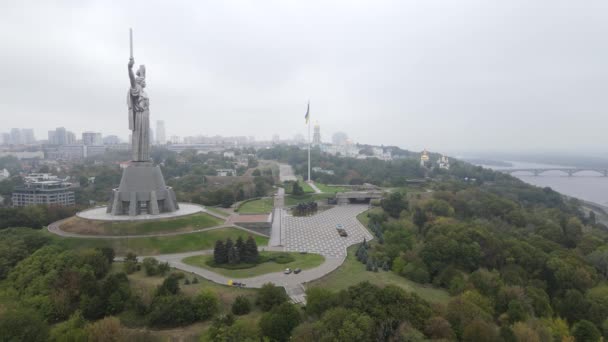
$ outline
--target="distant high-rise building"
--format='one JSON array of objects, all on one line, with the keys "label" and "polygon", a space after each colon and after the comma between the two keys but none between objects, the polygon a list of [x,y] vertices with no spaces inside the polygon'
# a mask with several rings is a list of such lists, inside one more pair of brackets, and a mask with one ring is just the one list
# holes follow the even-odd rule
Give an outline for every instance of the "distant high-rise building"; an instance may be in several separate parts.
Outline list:
[{"label": "distant high-rise building", "polygon": [[82,142],[84,145],[91,146],[95,146],[102,145],[103,143],[102,138],[102,134],[98,132],[93,132],[87,131],[89,132],[83,132],[82,135]]},{"label": "distant high-rise building", "polygon": [[314,124],[314,130],[312,144],[314,146],[320,146],[321,144],[320,126],[318,122]]},{"label": "distant high-rise building", "polygon": [[52,130],[48,131],[48,144],[51,145],[57,145],[58,143],[56,132],[56,130]]},{"label": "distant high-rise building", "polygon": [[5,145],[9,145],[10,143],[11,137],[9,133],[1,133],[0,136],[0,140],[1,144]]},{"label": "distant high-rise building", "polygon": [[59,145],[64,145],[68,144],[68,139],[67,130],[63,127],[58,127],[57,129],[56,127],[55,134],[56,144]]},{"label": "distant high-rise building", "polygon": [[348,139],[348,137],[346,133],[342,132],[337,132],[333,134],[332,139],[332,143],[335,145],[344,145],[347,143]]},{"label": "distant high-rise building", "polygon": [[36,141],[33,129],[29,128],[25,129],[22,129],[21,131],[21,135],[22,143],[25,144],[34,144]]},{"label": "distant high-rise building", "polygon": [[14,145],[18,145],[22,144],[22,140],[21,131],[19,128],[12,128],[10,134],[10,144]]},{"label": "distant high-rise building", "polygon": [[280,136],[278,134],[274,134],[272,138],[272,142],[275,143],[279,143],[280,141]]},{"label": "distant high-rise building", "polygon": [[160,120],[156,120],[156,140],[157,144],[161,145],[165,145],[166,143],[166,137],[165,126],[164,121]]},{"label": "distant high-rise building", "polygon": [[103,137],[103,143],[106,145],[115,145],[120,144],[120,139],[118,136],[114,135],[108,135],[110,136]]},{"label": "distant high-rise building", "polygon": [[73,132],[69,131],[67,131],[66,136],[66,144],[71,145],[76,143],[76,136]]}]

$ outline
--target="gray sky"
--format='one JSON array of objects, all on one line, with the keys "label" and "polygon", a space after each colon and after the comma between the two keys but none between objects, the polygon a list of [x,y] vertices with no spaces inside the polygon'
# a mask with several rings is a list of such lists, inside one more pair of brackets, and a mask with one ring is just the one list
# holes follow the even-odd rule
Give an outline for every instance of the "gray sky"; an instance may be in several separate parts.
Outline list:
[{"label": "gray sky", "polygon": [[15,127],[34,127],[38,138],[45,138],[47,130],[61,125],[77,133],[90,130],[128,136],[126,103],[128,48],[128,27],[134,27],[136,64],[146,64],[148,92],[151,98],[151,120],[165,119],[167,135],[251,135],[267,140],[276,132],[284,138],[306,132],[303,118],[307,99],[311,100],[312,118],[320,122],[323,139],[329,141],[333,131],[346,131],[355,143],[394,144],[417,151],[425,147],[435,151],[597,148],[601,152],[608,140],[608,1],[513,0],[505,1],[286,1],[64,1],[60,3],[4,0],[0,14],[0,132]]}]

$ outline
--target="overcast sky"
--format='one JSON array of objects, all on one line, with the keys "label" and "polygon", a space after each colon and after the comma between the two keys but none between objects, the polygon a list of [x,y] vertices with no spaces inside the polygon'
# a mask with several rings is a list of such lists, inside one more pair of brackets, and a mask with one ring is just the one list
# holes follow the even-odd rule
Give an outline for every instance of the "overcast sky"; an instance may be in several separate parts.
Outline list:
[{"label": "overcast sky", "polygon": [[90,130],[126,137],[129,133],[125,99],[129,83],[127,74],[129,26],[134,28],[134,52],[136,64],[146,64],[148,93],[151,99],[151,120],[165,120],[167,135],[252,135],[259,139],[268,139],[277,132],[283,139],[307,132],[303,117],[310,98],[312,119],[320,122],[323,139],[329,141],[333,132],[345,131],[354,142],[397,145],[417,151],[425,147],[434,151],[554,149],[592,148],[602,152],[608,141],[608,1],[511,0],[445,1],[186,1],[64,1],[52,7],[52,1],[3,1],[0,12],[0,132],[15,127],[34,127],[37,138],[46,138],[46,131],[61,125],[77,133]]}]

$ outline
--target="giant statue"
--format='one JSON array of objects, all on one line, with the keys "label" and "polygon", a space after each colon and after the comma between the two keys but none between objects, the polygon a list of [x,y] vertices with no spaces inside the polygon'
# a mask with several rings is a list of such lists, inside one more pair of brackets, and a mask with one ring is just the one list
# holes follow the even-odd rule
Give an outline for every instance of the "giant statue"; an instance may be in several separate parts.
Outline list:
[{"label": "giant statue", "polygon": [[150,158],[149,99],[145,91],[146,83],[146,69],[142,64],[134,75],[133,69],[134,65],[132,31],[130,31],[130,50],[131,54],[128,65],[128,71],[130,82],[130,88],[127,96],[129,129],[131,130],[131,163],[124,169],[119,187],[114,189],[106,211],[112,215],[126,215],[130,216],[147,215],[157,215],[163,213],[169,213],[177,211],[179,207],[173,188],[166,186],[160,167],[154,166]]},{"label": "giant statue", "polygon": [[145,76],[146,70],[144,65],[140,65],[139,69],[135,76],[132,69],[134,64],[134,58],[131,57],[128,64],[128,71],[131,86],[128,93],[127,98],[129,121],[129,128],[132,132],[131,145],[132,143],[132,161],[149,161],[149,148],[150,144],[149,137],[149,99],[145,90],[146,84]]}]

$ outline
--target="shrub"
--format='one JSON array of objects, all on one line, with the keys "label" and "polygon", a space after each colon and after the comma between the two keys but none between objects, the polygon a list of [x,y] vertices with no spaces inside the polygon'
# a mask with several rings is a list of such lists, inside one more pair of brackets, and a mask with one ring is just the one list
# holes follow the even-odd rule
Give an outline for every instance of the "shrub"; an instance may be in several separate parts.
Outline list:
[{"label": "shrub", "polygon": [[194,310],[196,314],[196,318],[200,320],[206,320],[214,316],[219,310],[219,299],[215,293],[207,290],[204,290],[194,298],[192,302]]},{"label": "shrub", "polygon": [[234,302],[233,302],[231,310],[233,314],[238,315],[243,315],[248,314],[251,310],[251,304],[247,297],[241,295],[237,297],[236,298]]},{"label": "shrub", "polygon": [[156,275],[160,273],[158,268],[159,264],[159,263],[155,258],[149,257],[145,257],[142,262],[145,272],[147,276],[152,276]]}]

